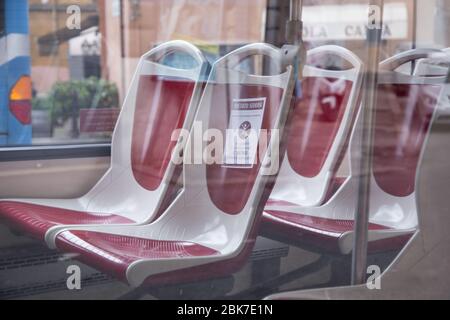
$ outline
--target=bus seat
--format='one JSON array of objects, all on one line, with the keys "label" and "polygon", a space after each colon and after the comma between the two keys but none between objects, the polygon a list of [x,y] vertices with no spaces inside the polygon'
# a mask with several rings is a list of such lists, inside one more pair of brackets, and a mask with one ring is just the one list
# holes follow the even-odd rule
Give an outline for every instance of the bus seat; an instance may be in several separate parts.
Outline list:
[{"label": "bus seat", "polygon": [[[212,153],[201,163],[192,160],[190,152],[184,152],[183,170],[185,177],[185,185],[180,195],[160,218],[151,224],[136,226],[103,225],[105,226],[66,228],[56,236],[56,247],[64,252],[75,254],[77,259],[114,276],[133,286],[165,284],[196,281],[228,275],[238,269],[246,260],[252,249],[257,233],[257,226],[279,170],[267,164],[280,162],[284,153],[271,152],[278,146],[277,132],[282,137],[288,116],[294,84],[294,68],[285,59],[286,50],[275,48],[269,44],[249,44],[238,49],[218,60],[214,65],[203,95],[195,121],[202,124],[203,131],[190,134],[188,148],[195,147],[199,142],[195,137],[200,136],[200,145],[206,147],[206,142],[201,140],[205,133],[204,129],[211,129],[224,135],[224,149],[224,153],[211,162]],[[276,75],[261,76],[238,70],[237,66],[247,58],[261,55],[270,58],[277,67]],[[261,143],[264,130],[268,133],[267,148]],[[241,147],[249,141],[244,155]],[[228,144],[233,146],[230,151]]]},{"label": "bus seat", "polygon": [[[363,66],[359,58],[343,47],[328,45],[310,50],[307,55],[307,63],[304,69],[304,78],[302,82],[302,98],[296,103],[287,148],[287,153],[273,192],[270,197],[271,201],[282,200],[301,206],[316,206],[323,203],[332,186],[331,181],[342,160],[341,155],[345,153],[345,149],[352,127],[352,123],[359,108],[358,100],[362,82]],[[333,56],[339,58],[351,67],[343,70],[329,70],[314,65],[314,63],[328,60]]]},{"label": "bus seat", "polygon": [[[415,201],[415,181],[416,171],[431,123],[436,112],[445,77],[423,77],[419,75],[409,75],[396,72],[397,68],[406,63],[419,59],[428,57],[433,50],[419,49],[400,54],[381,63],[379,81],[373,152],[374,156],[371,179],[369,238],[369,251],[374,252],[394,250],[402,248],[416,231],[417,223],[417,213]],[[358,189],[358,165],[361,143],[359,134],[362,129],[361,111],[355,123],[347,152],[350,163],[350,175],[343,180],[331,172],[334,194],[329,194],[325,204],[313,207],[299,206],[296,202],[273,203],[266,206],[262,226],[262,234],[269,237],[329,253],[348,254],[352,251],[353,245],[354,216],[356,212]],[[330,157],[338,157],[329,153]]]},{"label": "bus seat", "polygon": [[[41,240],[51,236],[62,225],[81,225],[146,223],[155,219],[161,209],[169,204],[178,186],[181,167],[175,165],[170,161],[176,142],[171,140],[172,131],[181,128],[190,129],[201,95],[202,88],[201,79],[207,71],[208,64],[200,51],[192,45],[183,41],[171,41],[158,46],[142,56],[131,84],[113,134],[112,143],[111,165],[108,171],[88,193],[78,199],[13,199],[0,201],[0,220],[16,229]],[[186,54],[196,63],[192,69],[178,69],[164,64],[164,57],[178,53]]]}]

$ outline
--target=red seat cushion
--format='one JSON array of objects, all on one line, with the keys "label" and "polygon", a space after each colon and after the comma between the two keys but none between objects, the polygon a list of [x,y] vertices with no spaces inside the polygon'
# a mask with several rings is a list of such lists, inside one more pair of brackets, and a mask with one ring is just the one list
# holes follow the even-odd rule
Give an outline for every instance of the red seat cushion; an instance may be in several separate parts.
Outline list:
[{"label": "red seat cushion", "polygon": [[181,129],[184,125],[195,85],[194,81],[188,79],[175,77],[167,78],[154,75],[142,75],[140,77],[135,109],[132,138],[131,161],[133,174],[137,182],[144,188],[150,191],[155,191],[160,187],[170,162],[172,151],[176,144],[177,139],[173,139],[172,135],[177,129]]},{"label": "red seat cushion", "polygon": [[438,85],[408,84],[381,84],[378,90],[378,101],[375,120],[375,125],[373,159],[373,174],[378,186],[386,193],[396,197],[406,197],[412,195],[416,189],[415,181],[422,152],[427,135],[432,122],[433,114],[436,110],[438,98],[442,88]]},{"label": "red seat cushion", "polygon": [[91,266],[114,276],[122,280],[126,280],[126,273],[127,269],[133,262],[144,259],[163,259],[193,257],[203,257],[216,255],[219,253],[214,250],[195,243],[180,241],[167,241],[155,240],[109,234],[96,232],[80,231],[65,231],[57,235],[56,242],[57,248],[65,252],[79,254],[79,260]]},{"label": "red seat cushion", "polygon": [[[211,105],[209,129],[213,129],[220,130],[225,138],[228,127],[231,110],[235,100],[244,99],[265,98],[266,102],[261,126],[261,130],[266,130],[268,137],[270,137],[271,131],[274,126],[280,109],[283,96],[283,91],[281,88],[264,85],[242,84],[215,84],[213,87],[211,101],[216,102]],[[259,142],[256,162],[253,167],[244,169],[224,166],[219,162],[208,165],[206,170],[207,178],[207,184],[209,195],[212,201],[219,209],[228,214],[233,215],[239,215],[247,203],[253,189],[262,161],[258,156],[262,155],[267,151],[261,152],[262,141]]]},{"label": "red seat cushion", "polygon": [[[293,112],[293,117],[289,137],[287,143],[287,158],[293,170],[298,174],[304,177],[313,178],[319,175],[324,166],[331,149],[334,144],[345,114],[352,90],[353,82],[340,79],[326,79],[319,77],[309,77],[303,80],[302,87],[303,97],[297,101],[297,104]],[[330,98],[333,103],[325,101]],[[330,103],[335,107],[330,107]]]},{"label": "red seat cushion", "polygon": [[136,222],[118,215],[110,214],[102,214],[76,211],[26,203],[4,201],[0,203],[0,218],[13,227],[25,232],[40,240],[44,240],[46,232],[53,226],[62,225],[105,224],[127,224]]},{"label": "red seat cushion", "polygon": [[[354,220],[341,220],[322,218],[282,211],[266,211],[263,216],[262,225],[262,231],[264,235],[277,238],[284,241],[291,242],[295,244],[311,246],[318,249],[333,253],[340,253],[339,239],[347,232],[352,232],[354,229]],[[392,238],[369,242],[369,249],[371,253],[376,252],[394,250],[402,248],[409,239],[411,235],[397,236]],[[389,230],[390,228],[376,224],[370,223],[368,229],[372,231],[381,230]],[[289,206],[285,209],[289,210]]]}]

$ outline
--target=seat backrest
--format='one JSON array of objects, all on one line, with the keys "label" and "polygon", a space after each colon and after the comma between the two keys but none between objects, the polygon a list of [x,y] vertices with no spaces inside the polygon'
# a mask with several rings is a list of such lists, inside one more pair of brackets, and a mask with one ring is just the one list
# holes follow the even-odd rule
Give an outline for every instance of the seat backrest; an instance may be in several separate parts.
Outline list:
[{"label": "seat backrest", "polygon": [[[184,236],[200,234],[205,232],[205,225],[210,231],[217,230],[216,241],[213,247],[220,250],[222,244],[234,246],[243,244],[242,239],[253,225],[254,219],[262,212],[264,200],[272,186],[277,174],[280,154],[278,149],[288,115],[294,85],[292,65],[284,65],[286,52],[267,44],[258,43],[245,46],[225,56],[214,64],[200,104],[193,130],[186,148],[183,165],[185,178],[183,218],[192,227],[183,231]],[[261,55],[267,57],[276,65],[276,74],[265,76],[249,74],[238,70],[237,66],[248,58]],[[215,150],[211,150],[213,143]],[[192,225],[192,221],[199,222]],[[228,237],[233,234],[232,240]]]},{"label": "seat backrest", "polygon": [[[415,67],[414,74],[422,76],[435,76],[444,77],[449,75],[450,53],[450,47],[442,50],[437,50],[433,49],[430,53],[430,57],[426,59],[422,59],[418,61]],[[450,114],[450,96],[448,96],[448,99],[443,101],[439,104],[439,113],[446,116]]]},{"label": "seat backrest", "polygon": [[[379,79],[378,97],[375,121],[374,150],[373,173],[379,187],[389,194],[400,197],[406,197],[414,192],[416,172],[422,149],[437,107],[445,79],[444,77],[428,77],[415,74],[411,76],[394,72],[399,65],[391,62],[395,59],[381,63],[380,68],[382,72]],[[405,53],[397,61],[402,64],[418,59],[417,50],[413,50],[409,56]],[[424,51],[425,55],[430,54]]]},{"label": "seat backrest", "polygon": [[[363,65],[359,58],[351,52],[342,47],[328,45],[309,50],[307,64],[304,69],[304,77],[302,81],[302,96],[298,99],[295,108],[287,146],[287,156],[284,160],[280,174],[268,205],[274,204],[280,200],[303,206],[316,206],[322,204],[326,198],[330,184],[338,169],[346,149],[355,117],[359,110],[359,95],[362,83]],[[317,66],[327,61],[334,56],[351,66],[346,69],[340,70],[331,70]]]},{"label": "seat backrest", "polygon": [[377,102],[374,123],[374,136],[371,193],[371,219],[382,225],[396,229],[411,229],[417,227],[417,213],[415,196],[417,169],[420,162],[425,144],[441,98],[446,77],[410,75],[395,71],[402,65],[420,59],[425,59],[431,54],[429,50],[420,49],[408,51],[393,57],[381,63],[378,81]]},{"label": "seat backrest", "polygon": [[[202,80],[208,71],[208,64],[202,54],[195,46],[183,41],[171,41],[157,47],[142,56],[126,97],[113,135],[112,144],[111,167],[107,174],[91,192],[89,210],[96,212],[108,211],[123,214],[137,222],[146,222],[155,218],[155,211],[164,200],[170,188],[175,186],[174,178],[177,166],[170,161],[176,144],[171,135],[174,130],[179,129],[190,130],[202,92]],[[166,65],[164,59],[174,54],[183,54],[185,58],[192,60],[192,69],[181,69]]]},{"label": "seat backrest", "polygon": [[417,62],[414,72],[416,75],[425,76],[444,76],[448,69],[446,66],[438,64],[434,64],[430,63],[432,59],[422,59]]}]

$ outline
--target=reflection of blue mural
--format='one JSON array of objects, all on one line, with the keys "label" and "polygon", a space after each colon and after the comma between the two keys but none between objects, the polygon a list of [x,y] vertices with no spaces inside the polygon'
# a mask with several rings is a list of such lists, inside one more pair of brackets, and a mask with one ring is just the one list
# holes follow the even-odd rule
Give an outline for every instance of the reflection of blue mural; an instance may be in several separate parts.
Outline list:
[{"label": "reflection of blue mural", "polygon": [[[24,145],[31,144],[32,132],[31,123],[23,124],[23,121],[19,121],[11,112],[10,102],[9,98],[11,90],[21,77],[30,75],[29,33],[28,20],[28,0],[5,0],[0,2],[1,4],[0,10],[2,11],[0,17],[2,20],[0,24],[3,30],[0,30],[0,146],[11,145]],[[31,113],[30,101],[21,105],[28,110],[18,110],[18,114]]]},{"label": "reflection of blue mural", "polygon": [[197,65],[196,61],[189,55],[182,52],[177,52],[168,55],[164,57],[163,62],[166,65],[174,68],[181,69],[191,69],[196,67]]},{"label": "reflection of blue mural", "polygon": [[[166,65],[174,68],[183,69],[191,69],[195,67],[196,63],[194,59],[190,56],[184,53],[180,52],[176,52],[171,54],[164,57],[163,62]],[[201,50],[203,47],[199,47],[208,62],[212,65],[220,58],[244,45],[243,43],[242,45],[228,45],[218,46],[218,53],[212,53],[209,51]],[[255,73],[253,61],[250,59],[244,59],[237,68],[244,73]],[[295,88],[295,94],[297,98],[302,98],[302,90],[301,81],[297,80]],[[267,68],[271,69],[275,66],[269,64]],[[298,70],[296,70],[296,74],[298,77]],[[270,63],[272,61],[267,61]]]},{"label": "reflection of blue mural", "polygon": [[[180,52],[176,52],[171,54],[164,57],[163,63],[168,66],[180,69],[191,69],[195,67],[196,63],[194,59],[190,56],[184,53]],[[217,53],[212,53],[211,51],[203,50],[201,46],[199,48],[207,60],[211,65],[215,63],[218,59],[232,51],[242,46],[240,44],[236,46],[218,46]],[[241,71],[251,73],[253,68],[251,61],[243,61],[239,68]]]}]

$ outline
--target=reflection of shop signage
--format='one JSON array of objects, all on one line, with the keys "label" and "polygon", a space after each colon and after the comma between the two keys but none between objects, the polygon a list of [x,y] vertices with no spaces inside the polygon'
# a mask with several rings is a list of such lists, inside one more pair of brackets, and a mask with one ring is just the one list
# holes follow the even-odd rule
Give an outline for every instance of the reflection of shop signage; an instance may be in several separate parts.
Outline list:
[{"label": "reflection of shop signage", "polygon": [[[305,25],[303,31],[303,36],[306,41],[313,41],[333,39],[335,40],[354,39],[366,39],[366,27],[363,25],[343,25],[338,27],[342,30],[334,29],[331,33],[326,25]],[[387,39],[391,39],[396,38],[394,34],[390,25],[385,25],[383,29],[383,38]]]},{"label": "reflection of shop signage", "polygon": [[115,125],[119,115],[119,109],[115,108],[110,109],[80,109],[80,133],[108,133],[113,132]]},{"label": "reflection of shop signage", "polygon": [[[304,41],[337,40],[358,40],[366,38],[366,27],[368,19],[367,5],[325,5],[321,6],[306,6],[304,9]],[[391,3],[385,5],[383,36],[386,39],[406,39],[408,36],[408,9],[405,3]]]},{"label": "reflection of shop signage", "polygon": [[233,101],[228,128],[226,135],[226,141],[224,159],[225,167],[246,168],[252,168],[255,163],[259,139],[259,133],[261,128],[264,112],[266,102],[266,98],[257,98],[253,99],[234,99]]}]

